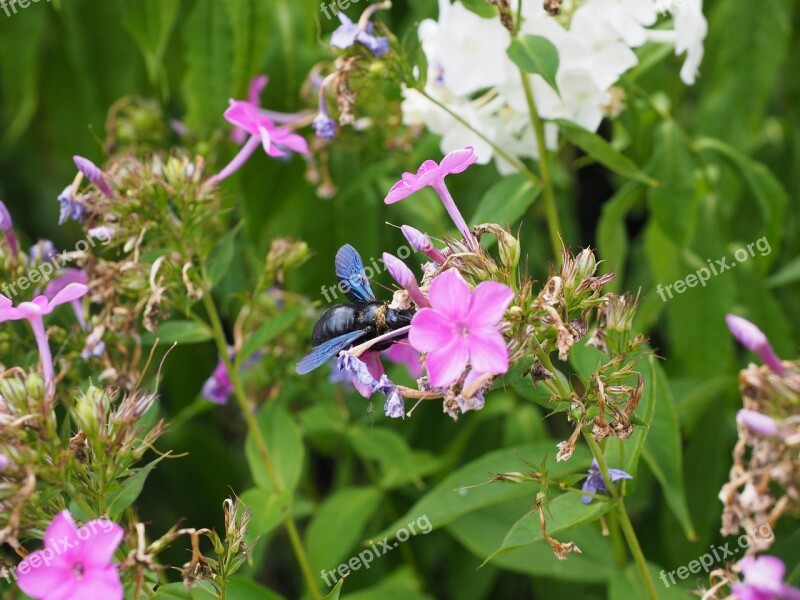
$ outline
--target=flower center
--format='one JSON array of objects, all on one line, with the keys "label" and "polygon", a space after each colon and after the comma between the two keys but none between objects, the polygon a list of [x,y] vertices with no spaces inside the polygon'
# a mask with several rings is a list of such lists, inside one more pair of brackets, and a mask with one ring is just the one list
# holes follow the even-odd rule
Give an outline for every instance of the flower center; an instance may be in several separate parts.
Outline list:
[{"label": "flower center", "polygon": [[83,564],[78,563],[73,566],[72,571],[74,577],[79,580],[83,578],[85,572],[85,568]]},{"label": "flower center", "polygon": [[468,337],[469,333],[469,329],[467,325],[465,324],[457,324],[457,329],[462,337]]}]

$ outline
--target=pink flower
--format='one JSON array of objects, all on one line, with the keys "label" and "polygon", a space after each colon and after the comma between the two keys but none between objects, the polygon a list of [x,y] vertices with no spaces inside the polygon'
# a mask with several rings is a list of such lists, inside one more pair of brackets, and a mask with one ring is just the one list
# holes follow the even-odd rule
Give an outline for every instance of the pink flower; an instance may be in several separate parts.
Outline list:
[{"label": "pink flower", "polygon": [[446,175],[460,173],[476,162],[478,158],[472,147],[468,146],[462,150],[458,150],[448,153],[439,164],[432,160],[425,161],[419,168],[416,174],[407,172],[402,175],[402,179],[391,188],[389,193],[385,199],[385,204],[392,204],[405,198],[425,187],[430,186],[436,191],[449,215],[469,246],[474,251],[478,251],[478,243],[456,205],[445,184],[444,179]]},{"label": "pink flower", "polygon": [[777,557],[764,555],[757,558],[747,557],[742,560],[740,565],[744,578],[743,582],[734,584],[732,592],[740,600],[800,600],[800,590],[783,582],[785,567],[784,563]]},{"label": "pink flower", "polygon": [[438,276],[431,284],[428,295],[431,307],[422,309],[413,317],[408,341],[418,350],[427,353],[426,363],[431,386],[436,387],[451,385],[459,379],[469,363],[474,371],[481,373],[502,374],[508,370],[508,353],[504,339],[497,327],[513,298],[513,292],[508,286],[495,282],[482,282],[472,291],[457,270],[451,269]]},{"label": "pink flower", "polygon": [[[59,292],[72,283],[76,283],[84,285],[88,284],[88,279],[86,275],[82,270],[74,268],[65,268],[60,276],[50,281],[45,288],[43,294],[48,300],[54,299]],[[89,330],[88,324],[85,318],[83,306],[79,296],[70,301],[71,304],[81,328],[85,331]]]},{"label": "pink flower", "polygon": [[410,268],[398,258],[388,253],[383,253],[382,259],[393,279],[402,287],[406,289],[411,299],[420,307],[425,307],[429,306],[428,301],[422,293],[417,282],[416,278]]},{"label": "pink flower", "polygon": [[779,358],[773,350],[765,334],[753,323],[741,317],[729,313],[726,317],[726,322],[730,331],[739,343],[749,350],[758,354],[763,362],[779,375],[785,375],[785,370]]},{"label": "pink flower", "polygon": [[446,259],[442,253],[438,249],[434,247],[429,237],[420,231],[408,225],[402,225],[400,229],[406,239],[413,248],[422,253],[435,262],[440,265],[444,264]]},{"label": "pink flower", "polygon": [[68,511],[64,510],[55,517],[46,530],[44,549],[32,553],[18,566],[18,586],[25,594],[37,600],[81,600],[85,599],[122,600],[124,592],[116,565],[111,563],[114,554],[123,537],[123,527],[106,519],[92,520],[79,529]]},{"label": "pink flower", "polygon": [[419,378],[422,373],[422,366],[420,360],[420,353],[407,342],[395,342],[382,354],[392,362],[405,365],[408,369],[409,373],[413,379]]},{"label": "pink flower", "polygon": [[27,319],[32,329],[39,349],[40,359],[45,380],[47,397],[53,397],[55,390],[55,381],[52,357],[44,324],[43,317],[51,313],[58,305],[70,302],[85,295],[88,291],[88,286],[78,283],[70,283],[60,290],[50,299],[42,295],[36,297],[29,302],[21,302],[17,307],[13,307],[11,300],[0,294],[0,321]]},{"label": "pink flower", "polygon": [[224,114],[225,118],[233,125],[245,131],[250,137],[233,160],[218,174],[209,179],[210,184],[217,183],[225,179],[242,167],[260,144],[269,156],[280,157],[287,155],[287,150],[304,154],[308,153],[308,146],[306,141],[303,137],[293,133],[288,127],[276,125],[272,119],[251,102],[230,100],[230,105]]},{"label": "pink flower", "polygon": [[[248,90],[248,98],[247,102],[256,107],[260,107],[260,96],[268,83],[268,79],[267,75],[262,74],[252,77]],[[236,143],[241,145],[247,140],[248,136],[247,132],[243,129],[235,126],[231,133],[231,137]]]}]

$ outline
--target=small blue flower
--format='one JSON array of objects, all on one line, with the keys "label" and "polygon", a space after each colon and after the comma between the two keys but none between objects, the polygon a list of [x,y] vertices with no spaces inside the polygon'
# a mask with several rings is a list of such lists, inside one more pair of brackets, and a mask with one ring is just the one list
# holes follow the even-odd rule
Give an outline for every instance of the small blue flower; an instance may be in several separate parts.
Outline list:
[{"label": "small blue flower", "polygon": [[331,39],[331,45],[342,49],[346,49],[352,46],[357,42],[362,44],[370,50],[374,56],[379,57],[389,51],[389,43],[387,37],[375,37],[372,33],[374,28],[372,23],[368,21],[364,21],[364,14],[358,23],[354,23],[342,12],[337,13],[342,24],[333,32]]},{"label": "small blue flower", "polygon": [[330,140],[335,137],[337,128],[334,120],[329,116],[327,112],[320,111],[314,119],[312,123],[312,126],[317,136],[325,140]]},{"label": "small blue flower", "polygon": [[58,196],[58,200],[61,205],[60,210],[59,225],[63,225],[69,219],[82,223],[85,216],[85,209],[81,204],[77,202],[73,195],[71,186],[67,186],[62,193]]},{"label": "small blue flower", "polygon": [[[593,460],[592,464],[588,472],[589,474],[582,487],[583,491],[589,494],[608,493],[608,490],[596,460]],[[632,479],[633,477],[626,472],[618,469],[609,469],[609,474],[613,483],[622,479]],[[592,502],[592,497],[584,495],[581,500],[586,504]]]},{"label": "small blue flower", "polygon": [[58,251],[52,241],[43,239],[29,249],[29,258],[32,264],[38,264],[51,261],[58,255]]},{"label": "small blue flower", "polygon": [[405,414],[404,405],[404,398],[395,387],[387,397],[384,407],[385,415],[390,418],[404,418]]}]

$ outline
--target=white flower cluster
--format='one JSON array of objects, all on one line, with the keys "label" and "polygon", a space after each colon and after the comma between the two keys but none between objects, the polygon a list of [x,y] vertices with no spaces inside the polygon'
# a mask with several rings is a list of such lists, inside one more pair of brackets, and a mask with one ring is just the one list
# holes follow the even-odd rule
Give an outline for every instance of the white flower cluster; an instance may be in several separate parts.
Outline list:
[{"label": "white flower cluster", "polygon": [[[449,110],[444,109],[416,90],[404,89],[403,114],[405,124],[423,126],[442,137],[440,150],[444,153],[470,145],[474,147],[481,163],[486,164],[494,157],[501,173],[513,172],[514,167],[494,152],[492,143],[514,157],[538,157],[520,71],[507,55],[512,36],[497,18],[485,19],[466,9],[459,1],[439,0],[439,20],[424,20],[419,27],[419,35],[428,64],[426,93]],[[665,0],[582,0],[567,0],[562,8],[563,17],[551,17],[545,11],[540,0],[522,0],[522,22],[519,34],[545,37],[557,48],[560,63],[556,74],[557,93],[540,75],[529,76],[538,112],[543,119],[564,119],[572,121],[593,132],[597,130],[604,116],[612,116],[619,111],[612,87],[623,74],[639,62],[633,50],[648,41],[674,44],[676,54],[687,54],[680,76],[686,84],[693,84],[703,55],[707,24],[702,12],[702,0],[669,0],[675,29],[653,29]],[[558,132],[554,123],[545,123],[545,137],[548,148],[555,148]]]}]

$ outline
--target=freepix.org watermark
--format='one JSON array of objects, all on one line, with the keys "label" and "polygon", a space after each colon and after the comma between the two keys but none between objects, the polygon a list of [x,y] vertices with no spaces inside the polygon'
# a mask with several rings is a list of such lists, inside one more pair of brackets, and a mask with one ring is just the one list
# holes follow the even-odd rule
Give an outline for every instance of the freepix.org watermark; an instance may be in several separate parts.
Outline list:
[{"label": "freepix.org watermark", "polygon": [[79,546],[99,532],[109,533],[116,524],[105,516],[89,522],[77,530],[76,539],[68,535],[60,539],[55,539],[52,544],[44,547],[41,551],[34,553],[18,567],[7,568],[3,566],[0,570],[0,578],[4,578],[9,584],[17,580],[17,573],[25,575],[34,570],[43,567],[49,567],[54,560],[71,549]]},{"label": "freepix.org watermark", "polygon": [[[347,10],[352,5],[359,4],[360,0],[335,0],[328,2],[321,2],[320,7],[325,17],[329,20],[336,16],[339,11]],[[366,4],[372,0],[365,0],[365,4]]]},{"label": "freepix.org watermark", "polygon": [[[33,3],[37,3],[42,0],[0,0],[0,7],[5,13],[7,17],[10,17],[17,14],[18,9],[25,9]],[[50,0],[45,1],[50,2]]]},{"label": "freepix.org watermark", "polygon": [[432,530],[432,526],[427,515],[423,515],[414,521],[409,522],[406,527],[398,529],[394,537],[397,541],[390,543],[388,536],[376,544],[369,541],[369,547],[336,568],[329,571],[321,570],[321,577],[327,586],[332,587],[340,577],[346,577],[352,571],[358,570],[362,567],[369,569],[372,561],[398,547],[400,543],[407,541],[411,536],[419,534],[427,534]]},{"label": "freepix.org watermark", "polygon": [[[345,295],[356,285],[361,281],[357,275],[353,275],[350,281],[343,280],[334,286],[321,286],[321,291],[325,299],[329,303],[338,298],[337,290]],[[363,275],[369,280],[386,270],[386,266],[382,258],[378,259],[372,258],[370,262],[364,264]],[[406,245],[403,245],[397,248],[395,255],[402,260],[409,258],[413,252],[412,248]]]},{"label": "freepix.org watermark", "polygon": [[673,298],[673,288],[676,293],[681,294],[689,288],[697,287],[698,283],[704,288],[711,278],[719,275],[756,255],[756,249],[763,258],[771,253],[771,245],[765,236],[746,245],[746,247],[739,248],[734,252],[733,257],[722,257],[715,260],[707,259],[708,267],[702,267],[684,278],[667,285],[658,284],[656,290],[663,302]]},{"label": "freepix.org watermark", "polygon": [[659,575],[662,582],[666,588],[676,584],[675,575],[681,580],[685,580],[692,574],[698,574],[702,570],[707,574],[715,565],[719,565],[727,560],[734,560],[741,551],[748,548],[755,541],[772,541],[774,534],[768,523],[763,523],[753,530],[738,537],[733,548],[734,541],[720,546],[710,545],[711,551],[705,554],[683,566],[669,572],[662,570]]}]

